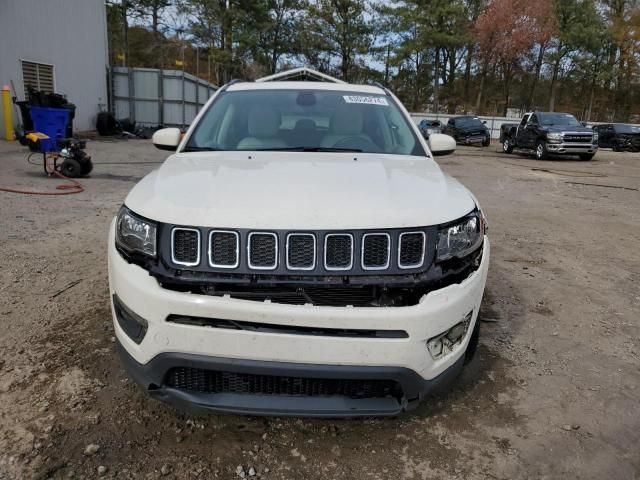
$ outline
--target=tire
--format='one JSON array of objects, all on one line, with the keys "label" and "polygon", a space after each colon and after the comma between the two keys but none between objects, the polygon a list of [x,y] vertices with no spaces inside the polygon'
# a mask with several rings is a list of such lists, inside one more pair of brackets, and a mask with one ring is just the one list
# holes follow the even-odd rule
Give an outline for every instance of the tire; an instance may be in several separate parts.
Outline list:
[{"label": "tire", "polygon": [[512,153],[514,148],[509,138],[506,138],[503,143],[502,145],[503,147],[503,153],[511,154]]},{"label": "tire", "polygon": [[585,161],[589,161],[593,159],[594,155],[595,154],[580,154],[579,156],[580,160]]},{"label": "tire", "polygon": [[81,165],[81,175],[84,176],[90,174],[93,168],[93,165],[89,156]]},{"label": "tire", "polygon": [[483,141],[482,144],[483,147],[489,147],[491,142],[489,138],[488,140]]},{"label": "tire", "polygon": [[80,163],[77,160],[70,158],[65,159],[60,167],[60,173],[65,176],[71,178],[76,178],[80,176],[82,171]]},{"label": "tire", "polygon": [[614,152],[620,152],[624,151],[616,144],[618,143],[614,144],[612,149],[613,149]]},{"label": "tire", "polygon": [[541,160],[547,159],[548,157],[548,153],[545,142],[539,139],[536,143],[535,155],[536,159]]}]

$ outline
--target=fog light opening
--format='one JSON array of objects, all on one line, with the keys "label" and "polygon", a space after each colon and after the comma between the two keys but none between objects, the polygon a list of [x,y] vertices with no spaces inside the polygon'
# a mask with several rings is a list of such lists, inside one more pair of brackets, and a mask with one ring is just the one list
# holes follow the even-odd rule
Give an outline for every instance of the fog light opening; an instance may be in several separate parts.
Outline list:
[{"label": "fog light opening", "polygon": [[113,294],[113,303],[115,314],[118,324],[122,329],[136,344],[140,344],[147,333],[148,325],[146,320],[133,312],[124,305],[117,295]]},{"label": "fog light opening", "polygon": [[432,338],[427,341],[427,348],[429,352],[434,359],[438,359],[452,352],[456,347],[458,345],[462,343],[469,329],[474,311],[470,311],[463,319],[462,321],[456,324],[446,331]]}]

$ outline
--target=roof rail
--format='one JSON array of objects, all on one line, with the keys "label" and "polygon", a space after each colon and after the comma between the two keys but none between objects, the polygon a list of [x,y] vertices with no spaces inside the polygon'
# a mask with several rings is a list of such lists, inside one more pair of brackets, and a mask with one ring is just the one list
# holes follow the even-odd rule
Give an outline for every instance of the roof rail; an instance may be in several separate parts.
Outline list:
[{"label": "roof rail", "polygon": [[224,92],[228,87],[237,83],[243,82],[243,80],[237,79],[233,79],[221,87],[220,92]]},{"label": "roof rail", "polygon": [[377,87],[383,90],[384,91],[386,96],[390,96],[390,92],[384,85],[377,81],[374,81],[372,84]]}]

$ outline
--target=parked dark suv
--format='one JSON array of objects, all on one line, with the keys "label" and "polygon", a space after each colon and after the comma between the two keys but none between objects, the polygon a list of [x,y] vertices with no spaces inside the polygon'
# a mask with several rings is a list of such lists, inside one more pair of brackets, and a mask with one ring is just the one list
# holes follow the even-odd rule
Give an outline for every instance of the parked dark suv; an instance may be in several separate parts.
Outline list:
[{"label": "parked dark suv", "polygon": [[593,130],[599,133],[598,146],[604,148],[611,148],[615,151],[640,151],[640,125],[622,124],[604,124],[594,126]]},{"label": "parked dark suv", "polygon": [[442,132],[453,137],[457,143],[467,145],[479,143],[483,146],[489,146],[491,137],[489,131],[485,125],[485,123],[475,116],[459,116],[457,117],[451,117],[448,121]]}]

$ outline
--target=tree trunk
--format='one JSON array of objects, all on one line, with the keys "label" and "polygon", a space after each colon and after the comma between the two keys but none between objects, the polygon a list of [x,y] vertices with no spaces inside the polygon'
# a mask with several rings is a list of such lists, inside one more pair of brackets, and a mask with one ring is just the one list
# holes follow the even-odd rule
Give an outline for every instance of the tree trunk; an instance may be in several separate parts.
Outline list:
[{"label": "tree trunk", "polygon": [[554,63],[550,89],[549,111],[554,113],[555,108],[557,89],[557,83],[560,64],[561,59],[559,57]]},{"label": "tree trunk", "polygon": [[473,55],[473,46],[468,44],[467,49],[466,60],[464,76],[464,85],[463,98],[465,108],[464,109],[464,114],[468,113],[469,107],[471,103],[470,94],[471,72],[471,66]]},{"label": "tree trunk", "polygon": [[434,73],[434,107],[436,115],[439,111],[439,66],[440,50],[437,46],[435,50]]},{"label": "tree trunk", "polygon": [[483,65],[480,77],[480,84],[478,93],[476,101],[475,114],[480,116],[482,112],[481,109],[484,91],[486,75],[487,75],[488,64],[488,60],[483,61]]},{"label": "tree trunk", "polygon": [[545,44],[541,44],[539,50],[537,60],[535,66],[535,72],[528,99],[526,105],[526,110],[531,111],[533,108],[533,104],[535,100],[535,93],[540,76],[543,62],[544,55],[546,48]]},{"label": "tree trunk", "polygon": [[122,0],[121,9],[123,27],[124,57],[123,62],[123,66],[129,66],[129,50],[128,27],[128,14],[129,4],[128,0]]}]

